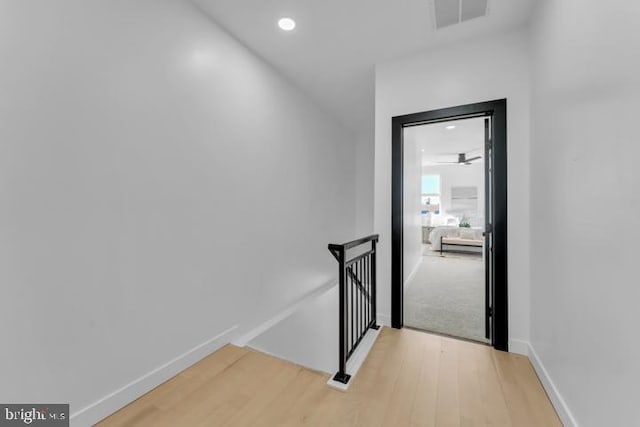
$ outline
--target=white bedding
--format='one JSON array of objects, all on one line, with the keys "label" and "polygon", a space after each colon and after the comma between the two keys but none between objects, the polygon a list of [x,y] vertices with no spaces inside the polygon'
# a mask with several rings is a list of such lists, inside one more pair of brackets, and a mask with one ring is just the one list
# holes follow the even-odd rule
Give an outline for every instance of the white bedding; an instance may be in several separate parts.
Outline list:
[{"label": "white bedding", "polygon": [[452,226],[439,226],[432,230],[429,236],[429,240],[431,243],[431,249],[436,251],[440,250],[440,241],[441,237],[455,237],[476,240],[483,240],[483,229],[475,229]]}]

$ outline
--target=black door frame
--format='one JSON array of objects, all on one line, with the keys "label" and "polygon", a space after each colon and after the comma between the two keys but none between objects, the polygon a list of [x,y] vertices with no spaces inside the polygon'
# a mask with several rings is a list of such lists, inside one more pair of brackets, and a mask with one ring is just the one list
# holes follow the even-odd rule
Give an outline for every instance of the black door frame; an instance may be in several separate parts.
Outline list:
[{"label": "black door frame", "polygon": [[391,319],[392,327],[397,328],[403,327],[403,156],[404,148],[403,129],[407,127],[444,121],[458,120],[473,117],[491,116],[492,120],[492,138],[493,190],[494,215],[493,232],[494,280],[492,286],[492,345],[499,350],[508,351],[508,301],[507,284],[508,278],[507,257],[507,107],[507,99],[496,100],[392,117],[392,240]]}]

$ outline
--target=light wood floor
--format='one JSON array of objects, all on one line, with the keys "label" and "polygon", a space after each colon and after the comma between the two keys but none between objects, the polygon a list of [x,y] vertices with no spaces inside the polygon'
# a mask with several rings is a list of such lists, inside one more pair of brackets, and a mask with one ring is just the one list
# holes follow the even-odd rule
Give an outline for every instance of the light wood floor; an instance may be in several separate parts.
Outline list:
[{"label": "light wood floor", "polygon": [[329,388],[326,384],[327,376],[249,349],[228,345],[101,422],[98,426],[181,426],[366,426],[562,426],[528,359],[523,356],[495,351],[490,347],[406,329],[398,330],[384,328],[361,370],[348,391],[344,393]]}]

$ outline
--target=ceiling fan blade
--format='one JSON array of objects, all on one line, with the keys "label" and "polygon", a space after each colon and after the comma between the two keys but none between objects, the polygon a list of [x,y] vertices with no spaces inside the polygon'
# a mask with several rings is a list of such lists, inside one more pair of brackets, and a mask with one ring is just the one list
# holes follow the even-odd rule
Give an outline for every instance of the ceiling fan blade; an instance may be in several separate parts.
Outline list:
[{"label": "ceiling fan blade", "polygon": [[482,159],[482,156],[477,156],[472,158],[466,159],[466,162],[470,162],[480,159]]}]

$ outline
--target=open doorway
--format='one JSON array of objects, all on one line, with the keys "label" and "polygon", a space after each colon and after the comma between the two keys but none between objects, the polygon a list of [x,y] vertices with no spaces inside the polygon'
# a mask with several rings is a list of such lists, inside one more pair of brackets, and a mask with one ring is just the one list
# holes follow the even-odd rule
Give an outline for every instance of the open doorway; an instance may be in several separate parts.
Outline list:
[{"label": "open doorway", "polygon": [[392,327],[406,326],[491,344],[499,350],[508,350],[507,279],[507,264],[506,99],[393,117],[392,165]]},{"label": "open doorway", "polygon": [[488,339],[485,321],[486,297],[486,282],[484,249],[485,211],[485,121],[490,119],[486,117],[474,117],[465,119],[418,125],[404,128],[403,226],[404,326],[485,343]]}]

